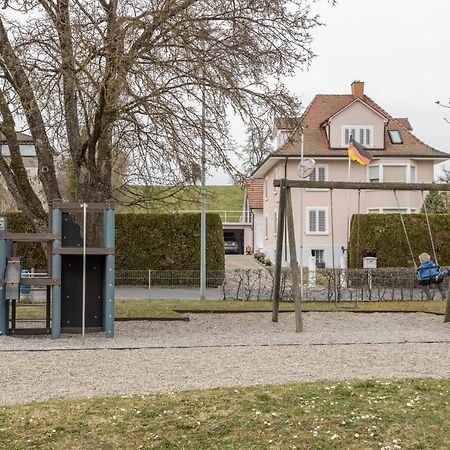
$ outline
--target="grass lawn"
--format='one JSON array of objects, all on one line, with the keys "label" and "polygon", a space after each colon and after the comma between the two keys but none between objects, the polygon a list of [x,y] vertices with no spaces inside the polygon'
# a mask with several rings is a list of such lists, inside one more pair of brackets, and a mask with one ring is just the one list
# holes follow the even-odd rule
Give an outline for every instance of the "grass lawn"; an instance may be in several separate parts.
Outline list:
[{"label": "grass lawn", "polygon": [[[216,301],[191,301],[149,300],[117,300],[115,310],[117,318],[143,317],[152,318],[177,318],[185,311],[209,311],[213,312],[228,311],[271,311],[272,306],[270,302]],[[336,305],[331,302],[304,302],[303,311],[378,311],[382,312],[403,311],[424,311],[444,314],[445,310],[445,301],[400,301],[398,302],[360,302],[355,306],[355,302],[341,302]],[[45,306],[27,306],[17,307],[17,319],[33,319],[45,317]],[[280,303],[280,311],[294,311],[293,303]]]},{"label": "grass lawn", "polygon": [[[164,198],[163,202],[157,200],[147,203],[146,208],[138,207],[129,208],[119,204],[117,212],[121,213],[132,212],[156,212],[169,213],[181,210],[200,210],[200,195],[198,187],[187,187],[181,191],[172,189],[173,197],[168,196],[172,190],[159,186],[151,187],[135,187],[136,191],[143,190],[146,196],[158,198],[161,194]],[[242,187],[237,185],[206,185],[206,205],[209,212],[229,210],[237,211],[241,211],[243,206],[244,191]]]},{"label": "grass lawn", "polygon": [[225,388],[164,394],[155,394],[34,403],[0,408],[0,449],[10,450],[27,449],[200,449],[356,449],[432,449],[450,449],[450,380],[417,380],[397,380],[330,382],[237,388]]}]

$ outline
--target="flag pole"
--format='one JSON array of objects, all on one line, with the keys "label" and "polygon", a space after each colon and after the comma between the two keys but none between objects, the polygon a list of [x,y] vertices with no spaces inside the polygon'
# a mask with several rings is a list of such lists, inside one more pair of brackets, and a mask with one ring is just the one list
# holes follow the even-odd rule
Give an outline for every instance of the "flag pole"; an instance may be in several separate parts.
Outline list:
[{"label": "flag pole", "polygon": [[[346,247],[347,245],[346,254],[346,265],[348,269],[348,245],[349,239],[350,217],[350,190],[347,190],[347,208],[346,239]],[[348,163],[347,178],[347,182],[350,182],[351,174],[351,159],[349,155],[348,156]],[[349,138],[352,139],[352,137]]]}]

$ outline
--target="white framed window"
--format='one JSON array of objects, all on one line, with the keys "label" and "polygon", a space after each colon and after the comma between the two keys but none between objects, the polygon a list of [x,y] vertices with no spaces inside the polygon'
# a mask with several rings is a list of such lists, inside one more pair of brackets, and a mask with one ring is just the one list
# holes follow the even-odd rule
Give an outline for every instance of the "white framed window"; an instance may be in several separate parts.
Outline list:
[{"label": "white framed window", "polygon": [[268,239],[268,231],[269,227],[268,220],[268,216],[266,215],[264,219],[264,229],[265,239]]},{"label": "white framed window", "polygon": [[328,165],[326,164],[320,164],[315,166],[313,170],[309,176],[309,180],[312,181],[327,181],[328,179]]},{"label": "white framed window", "polygon": [[274,236],[277,236],[278,217],[278,211],[276,210],[274,211],[274,215],[273,232]]},{"label": "white framed window", "polygon": [[381,181],[380,180],[380,166],[376,165],[372,166],[368,166],[368,181],[373,183]]},{"label": "white framed window", "polygon": [[341,143],[342,147],[346,147],[350,141],[350,136],[353,136],[353,139],[357,141],[363,145],[367,147],[373,147],[373,126],[369,125],[362,125],[354,126],[350,125],[346,125],[342,127]]},{"label": "white framed window", "polygon": [[328,207],[307,207],[306,210],[307,223],[306,226],[306,234],[323,235],[328,234]]},{"label": "white framed window", "polygon": [[367,211],[370,215],[370,213],[392,214],[399,214],[399,212],[407,214],[409,213],[413,213],[417,212],[417,208],[405,207],[400,207],[400,211],[397,207],[380,207],[378,208],[368,208]]},{"label": "white framed window", "polygon": [[407,166],[403,165],[383,165],[383,182],[407,182]]},{"label": "white framed window", "polygon": [[269,178],[265,177],[264,182],[264,199],[267,200],[268,200],[268,179]]},{"label": "white framed window", "polygon": [[409,182],[413,183],[417,182],[417,178],[416,173],[417,175],[417,169],[415,165],[410,165],[409,168]]},{"label": "white framed window", "polygon": [[405,164],[382,164],[378,165],[371,165],[367,166],[367,182],[416,182],[417,178],[417,169],[415,165]]},{"label": "white framed window", "polygon": [[324,250],[322,249],[312,249],[311,251],[311,255],[316,258],[316,264],[319,263],[323,263],[324,261]]},{"label": "white framed window", "polygon": [[[317,165],[316,165],[311,173],[308,178],[309,181],[318,181],[322,182],[330,180],[329,179],[329,166],[326,164],[319,164]],[[329,190],[327,189],[311,188],[307,188],[308,191],[318,191]]]}]

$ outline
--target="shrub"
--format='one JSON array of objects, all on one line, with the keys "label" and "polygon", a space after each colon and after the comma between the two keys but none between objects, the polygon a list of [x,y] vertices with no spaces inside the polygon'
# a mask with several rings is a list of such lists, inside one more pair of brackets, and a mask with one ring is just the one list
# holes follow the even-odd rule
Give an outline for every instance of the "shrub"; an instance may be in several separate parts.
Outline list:
[{"label": "shrub", "polygon": [[[200,262],[200,214],[116,214],[116,269],[143,270],[149,269],[160,270],[199,270]],[[206,265],[208,271],[224,271],[224,253],[222,224],[219,214],[207,213],[206,218]],[[22,256],[22,265],[26,268],[36,267],[42,269],[46,268],[46,259],[43,249],[39,244],[29,243],[18,243],[17,255]],[[8,231],[13,232],[34,232],[33,224],[21,213],[9,213],[8,218]]]},{"label": "shrub", "polygon": [[[413,267],[410,252],[399,214],[356,214],[352,216],[351,227],[351,232],[349,244],[349,260],[351,268],[362,268],[362,258],[366,256],[377,256],[377,267]],[[420,253],[425,252],[433,255],[425,214],[404,214],[403,217],[411,246],[416,261]],[[450,227],[450,214],[429,214],[429,220],[438,261],[446,264],[450,263],[450,247],[448,243],[448,231]]]}]

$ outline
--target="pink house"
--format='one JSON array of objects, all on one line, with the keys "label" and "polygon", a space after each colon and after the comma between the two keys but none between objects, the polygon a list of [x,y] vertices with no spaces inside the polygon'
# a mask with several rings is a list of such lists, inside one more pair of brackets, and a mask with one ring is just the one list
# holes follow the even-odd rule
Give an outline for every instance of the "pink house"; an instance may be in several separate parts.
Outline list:
[{"label": "pink house", "polygon": [[[314,158],[315,167],[308,179],[319,181],[348,181],[348,164],[347,148],[350,136],[365,146],[374,158],[369,165],[364,166],[352,161],[350,167],[351,181],[432,183],[434,176],[434,165],[449,159],[449,155],[429,146],[413,135],[411,126],[407,118],[394,118],[364,93],[364,82],[356,81],[351,84],[351,94],[337,95],[316,95],[299,119],[279,120],[275,125],[275,151],[259,165],[253,173],[252,178],[260,180],[263,200],[259,223],[254,225],[255,236],[259,234],[263,238],[255,240],[255,248],[260,247],[273,262],[275,258],[279,190],[273,187],[273,180],[281,178],[299,179],[297,168],[300,161],[302,135],[304,158]],[[335,190],[331,192],[323,189],[304,189],[302,207],[300,189],[292,191],[298,256],[300,260],[300,235],[303,239],[302,261],[305,266],[313,255],[318,264],[326,267],[339,266],[347,246],[348,228],[348,217],[358,212],[358,193],[354,191]],[[393,192],[364,190],[360,194],[359,209],[360,213],[398,213],[398,206]],[[420,192],[402,191],[397,193],[400,209],[406,213],[419,212],[424,198]],[[287,265],[287,255],[283,255],[283,263]]]}]

